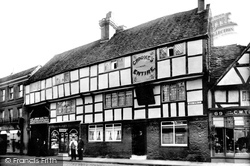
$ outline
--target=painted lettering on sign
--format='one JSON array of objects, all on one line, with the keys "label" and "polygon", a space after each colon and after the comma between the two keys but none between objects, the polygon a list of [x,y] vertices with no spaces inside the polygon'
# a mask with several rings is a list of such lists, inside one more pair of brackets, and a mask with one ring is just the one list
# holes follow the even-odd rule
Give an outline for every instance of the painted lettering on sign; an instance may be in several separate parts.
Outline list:
[{"label": "painted lettering on sign", "polygon": [[49,118],[47,117],[37,117],[35,118],[31,118],[30,120],[30,124],[36,124],[45,123],[49,123]]},{"label": "painted lettering on sign", "polygon": [[133,82],[136,83],[143,82],[147,81],[154,80],[156,75],[155,62],[155,51],[150,51],[143,53],[134,55],[132,58],[133,72],[132,71],[133,77]]}]

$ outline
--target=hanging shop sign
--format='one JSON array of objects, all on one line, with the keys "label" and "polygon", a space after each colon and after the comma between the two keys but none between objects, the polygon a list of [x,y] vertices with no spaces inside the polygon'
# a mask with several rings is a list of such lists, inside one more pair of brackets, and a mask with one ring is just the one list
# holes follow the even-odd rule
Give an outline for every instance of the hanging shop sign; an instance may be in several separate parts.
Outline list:
[{"label": "hanging shop sign", "polygon": [[49,123],[49,117],[37,117],[35,118],[31,118],[30,120],[30,124],[40,124]]},{"label": "hanging shop sign", "polygon": [[132,71],[133,79],[133,83],[138,83],[153,80],[156,78],[155,58],[155,51],[153,50],[154,51],[149,51],[144,53],[133,55],[132,60],[132,65],[133,69]]}]

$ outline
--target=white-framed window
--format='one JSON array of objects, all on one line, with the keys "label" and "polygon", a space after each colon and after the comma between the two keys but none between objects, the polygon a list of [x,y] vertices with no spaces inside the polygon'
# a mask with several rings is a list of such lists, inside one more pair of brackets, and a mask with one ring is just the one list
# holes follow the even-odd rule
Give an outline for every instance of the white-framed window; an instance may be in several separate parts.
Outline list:
[{"label": "white-framed window", "polygon": [[121,141],[121,124],[106,124],[105,127],[105,141],[110,142],[114,142]]},{"label": "white-framed window", "polygon": [[19,85],[18,88],[19,92],[18,90],[18,95],[19,97],[23,97],[23,85]]},{"label": "white-framed window", "polygon": [[107,61],[104,65],[104,71],[106,72],[107,71],[114,70],[122,68],[124,68],[125,64],[124,62],[124,58],[120,58],[118,59],[112,60],[108,62]]},{"label": "white-framed window", "polygon": [[119,92],[116,92],[105,94],[105,108],[110,108],[121,107],[132,106],[132,91],[123,91]]},{"label": "white-framed window", "polygon": [[187,122],[185,121],[165,121],[161,123],[161,145],[164,146],[187,146],[188,136],[187,126]]},{"label": "white-framed window", "polygon": [[103,125],[101,124],[97,125],[90,125],[89,127],[88,138],[89,142],[102,142],[103,140]]},{"label": "white-framed window", "polygon": [[1,89],[0,92],[0,101],[5,101],[5,89]]},{"label": "white-framed window", "polygon": [[10,100],[14,99],[14,88],[13,87],[9,87],[9,98]]},{"label": "white-framed window", "polygon": [[184,82],[177,82],[179,83],[167,84],[163,85],[162,88],[162,101],[165,102],[177,101],[184,100],[186,99],[186,95],[185,84]]}]

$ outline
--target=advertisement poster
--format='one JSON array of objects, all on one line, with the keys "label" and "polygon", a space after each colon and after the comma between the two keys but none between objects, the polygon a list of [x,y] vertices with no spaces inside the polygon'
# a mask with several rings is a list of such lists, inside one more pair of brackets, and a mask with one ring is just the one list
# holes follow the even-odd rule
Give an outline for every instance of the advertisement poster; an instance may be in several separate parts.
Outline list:
[{"label": "advertisement poster", "polygon": [[132,65],[133,69],[132,71],[133,79],[133,83],[138,83],[153,80],[156,78],[155,60],[155,51],[148,51],[148,52],[137,54],[132,56]]}]

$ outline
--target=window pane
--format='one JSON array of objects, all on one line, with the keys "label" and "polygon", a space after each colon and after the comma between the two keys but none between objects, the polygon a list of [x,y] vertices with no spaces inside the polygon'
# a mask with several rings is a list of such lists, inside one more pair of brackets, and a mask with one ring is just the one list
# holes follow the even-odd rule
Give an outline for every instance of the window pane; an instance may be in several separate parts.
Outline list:
[{"label": "window pane", "polygon": [[177,84],[178,86],[178,100],[185,100],[185,87],[184,82],[179,83]]},{"label": "window pane", "polygon": [[102,127],[98,127],[97,125],[96,134],[96,140],[98,141],[102,141],[103,139],[103,128]]},{"label": "window pane", "polygon": [[65,72],[67,73],[64,73],[64,82],[69,82],[70,75],[69,72]]},{"label": "window pane", "polygon": [[132,91],[127,91],[126,94],[126,104],[125,102],[126,106],[132,106]]},{"label": "window pane", "polygon": [[167,47],[163,47],[165,48],[159,48],[159,59],[163,59],[168,57],[168,53],[167,55],[168,50]]},{"label": "window pane", "polygon": [[117,93],[112,93],[112,107],[117,107],[118,105],[118,98]]},{"label": "window pane", "polygon": [[250,150],[249,143],[249,135],[248,136],[247,138],[247,134],[250,134],[249,133],[249,129],[239,128],[238,128],[234,130],[235,142],[235,153],[242,154],[250,153],[249,148]]},{"label": "window pane", "polygon": [[171,85],[170,88],[170,99],[171,101],[175,101],[177,99],[176,96],[177,92],[176,94],[176,85]]},{"label": "window pane", "polygon": [[178,144],[187,144],[187,127],[184,125],[180,126],[176,126],[175,129],[175,143]]},{"label": "window pane", "polygon": [[106,108],[111,108],[111,94],[106,94],[105,98],[106,102],[105,100],[106,104]]},{"label": "window pane", "polygon": [[215,128],[215,135],[214,142],[213,146],[214,144],[213,150],[214,148],[214,154],[217,155],[224,155],[224,143],[223,134],[224,136],[223,128]]},{"label": "window pane", "polygon": [[125,104],[125,92],[119,92],[119,96],[118,94],[119,100],[119,106],[124,106]]},{"label": "window pane", "polygon": [[119,68],[123,68],[124,66],[124,58],[120,58],[118,59],[117,60],[117,67]]},{"label": "window pane", "polygon": [[213,117],[213,125],[216,127],[224,127],[224,118],[222,117]]},{"label": "window pane", "polygon": [[175,55],[181,55],[185,54],[185,43],[180,43],[182,44],[176,44],[174,47]]},{"label": "window pane", "polygon": [[233,129],[227,128],[226,129],[226,153],[230,155],[233,155],[234,153],[234,133]]},{"label": "window pane", "polygon": [[112,141],[113,139],[113,126],[111,125],[112,126],[108,125],[110,126],[107,125],[105,131],[106,131],[105,136],[105,140],[108,141]]},{"label": "window pane", "polygon": [[164,85],[162,90],[164,91],[162,91],[163,97],[163,102],[165,102],[169,101],[169,94],[170,96],[169,92],[170,94],[169,89],[169,85]]},{"label": "window pane", "polygon": [[162,143],[165,144],[173,144],[174,143],[173,140],[173,127],[171,126],[162,126]]}]

